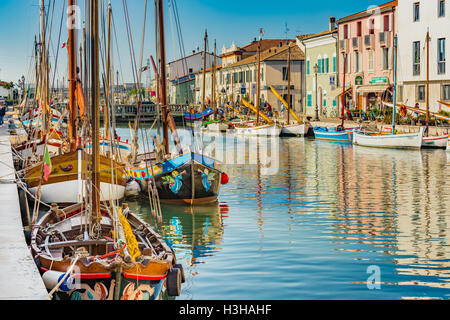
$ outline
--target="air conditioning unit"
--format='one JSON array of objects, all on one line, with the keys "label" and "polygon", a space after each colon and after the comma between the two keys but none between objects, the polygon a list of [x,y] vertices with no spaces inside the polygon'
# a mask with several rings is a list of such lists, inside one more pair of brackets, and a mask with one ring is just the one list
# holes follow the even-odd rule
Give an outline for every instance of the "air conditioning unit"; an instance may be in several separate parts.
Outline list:
[{"label": "air conditioning unit", "polygon": [[367,49],[373,49],[374,47],[374,34],[369,34],[364,36],[364,47]]},{"label": "air conditioning unit", "polygon": [[361,49],[361,37],[353,37],[352,40],[352,46],[353,50],[358,51],[362,50]]},{"label": "air conditioning unit", "polygon": [[380,32],[379,35],[379,40],[380,46],[385,47],[389,47],[390,45],[390,32]]},{"label": "air conditioning unit", "polygon": [[343,39],[341,40],[340,40],[339,44],[339,48],[340,52],[344,52],[347,53],[348,51],[348,39]]}]

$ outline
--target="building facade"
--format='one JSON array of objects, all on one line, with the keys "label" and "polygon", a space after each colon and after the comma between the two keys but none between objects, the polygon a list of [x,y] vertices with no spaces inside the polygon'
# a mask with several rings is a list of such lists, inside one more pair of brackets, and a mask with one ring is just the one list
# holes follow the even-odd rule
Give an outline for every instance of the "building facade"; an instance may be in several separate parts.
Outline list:
[{"label": "building facade", "polygon": [[[450,0],[398,0],[398,11],[399,26],[398,33],[398,54],[399,58],[398,73],[398,102],[414,107],[417,102],[422,109],[426,108],[427,61],[429,61],[429,103],[430,111],[437,112],[442,108],[446,111],[450,110],[443,105],[439,101],[450,103],[450,68],[446,62],[450,46]],[[429,55],[427,59],[427,47],[426,38],[428,30],[430,38],[429,44]]]},{"label": "building facade", "polygon": [[[278,45],[261,52],[260,81],[260,93],[261,105],[266,102],[270,104],[274,110],[280,111],[282,104],[269,87],[270,84],[279,94],[287,99],[287,85],[288,49],[290,46],[291,62],[291,89],[290,93],[291,105],[296,112],[301,112],[302,96],[302,75],[304,68],[304,52],[296,45],[294,40],[289,40],[289,46],[285,41],[278,41]],[[231,101],[241,103],[241,99],[246,99],[256,106],[257,94],[257,78],[258,58],[257,53],[228,66],[222,65],[222,69],[218,72],[217,81],[217,89],[220,95],[221,102],[226,101]]]},{"label": "building facade", "polygon": [[[346,90],[348,108],[366,111],[373,108],[381,108],[381,101],[392,101],[393,70],[394,58],[393,51],[394,36],[397,32],[397,0],[377,6],[371,7],[366,10],[345,17],[338,20],[338,40],[339,90],[343,92],[344,78]],[[338,99],[338,104],[341,104],[341,99]]]},{"label": "building facade", "polygon": [[[168,64],[168,85],[169,103],[174,104],[194,103],[196,97],[195,86],[196,81],[195,76],[199,71],[203,70],[203,65],[204,53],[200,51],[184,58],[173,61]],[[206,69],[211,68],[214,60],[214,54],[206,53]],[[216,63],[218,64],[222,63],[220,57],[216,57]]]},{"label": "building facade", "polygon": [[301,46],[305,52],[305,96],[304,103],[305,101],[304,115],[309,116],[316,117],[316,113],[319,118],[326,117],[338,117],[339,115],[336,92],[338,83],[337,56],[337,28],[335,27],[334,18],[330,18],[330,25],[329,30],[304,37],[299,41]]}]

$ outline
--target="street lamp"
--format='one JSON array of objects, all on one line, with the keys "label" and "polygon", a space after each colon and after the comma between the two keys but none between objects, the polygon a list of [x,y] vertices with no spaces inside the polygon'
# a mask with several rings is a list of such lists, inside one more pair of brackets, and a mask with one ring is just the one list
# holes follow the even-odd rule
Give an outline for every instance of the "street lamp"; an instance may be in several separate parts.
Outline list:
[{"label": "street lamp", "polygon": [[314,121],[319,121],[318,106],[318,102],[317,95],[318,91],[317,80],[317,75],[319,68],[318,64],[316,63],[313,68],[315,75],[315,87],[316,95],[315,93],[316,98],[315,117]]}]

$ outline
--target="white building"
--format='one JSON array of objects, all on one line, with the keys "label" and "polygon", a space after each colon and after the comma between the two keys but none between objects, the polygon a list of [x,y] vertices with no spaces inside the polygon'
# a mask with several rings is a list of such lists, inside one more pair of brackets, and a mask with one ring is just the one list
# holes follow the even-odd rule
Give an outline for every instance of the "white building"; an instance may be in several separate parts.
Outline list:
[{"label": "white building", "polygon": [[[397,68],[398,82],[398,102],[413,107],[417,102],[422,109],[426,108],[427,51],[426,42],[426,35],[428,30],[430,35],[429,48],[429,95],[430,111],[435,112],[439,111],[441,105],[438,101],[450,102],[450,66],[447,62],[447,58],[450,51],[450,0],[398,0],[398,64]],[[443,104],[443,110],[446,110]]]}]

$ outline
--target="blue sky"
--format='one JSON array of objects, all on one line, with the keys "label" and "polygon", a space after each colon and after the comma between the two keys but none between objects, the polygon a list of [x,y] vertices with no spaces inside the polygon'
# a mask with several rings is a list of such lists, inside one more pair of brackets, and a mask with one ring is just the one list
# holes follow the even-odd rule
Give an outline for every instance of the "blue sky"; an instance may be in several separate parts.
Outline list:
[{"label": "blue sky", "polygon": [[[239,46],[246,45],[258,36],[259,28],[263,28],[265,32],[264,38],[286,38],[286,23],[289,30],[287,34],[290,39],[297,35],[323,31],[328,28],[328,18],[333,15],[338,19],[347,15],[364,10],[371,6],[388,2],[371,0],[347,1],[323,0],[319,1],[285,0],[177,0],[177,4],[185,48],[187,54],[198,48],[203,48],[203,35],[206,27],[208,30],[211,52],[216,39],[219,53],[224,45],[228,47],[234,42]],[[39,0],[0,0],[0,80],[17,81],[23,74],[28,80],[33,72],[30,66],[34,37],[39,31]],[[130,70],[131,62],[124,20],[123,0],[111,0],[119,44],[119,50],[114,50],[115,69],[120,71],[120,81],[132,82],[133,78]],[[139,61],[139,57],[144,11],[144,0],[127,0],[136,57]],[[147,22],[144,49],[144,60],[155,53],[154,34],[154,15],[153,0],[148,0]],[[177,39],[172,37],[172,27],[169,16],[170,11],[168,5],[169,0],[165,0],[167,61],[173,60],[175,57],[180,58],[180,52]],[[51,59],[54,64],[63,3],[68,0],[56,0],[53,23]],[[56,78],[61,80],[65,76],[67,60],[66,56],[67,50],[60,50]],[[64,20],[59,48],[67,38],[67,31]],[[45,0],[46,5],[54,0]],[[84,4],[84,0],[77,1]],[[175,52],[174,41],[177,47]]]}]

